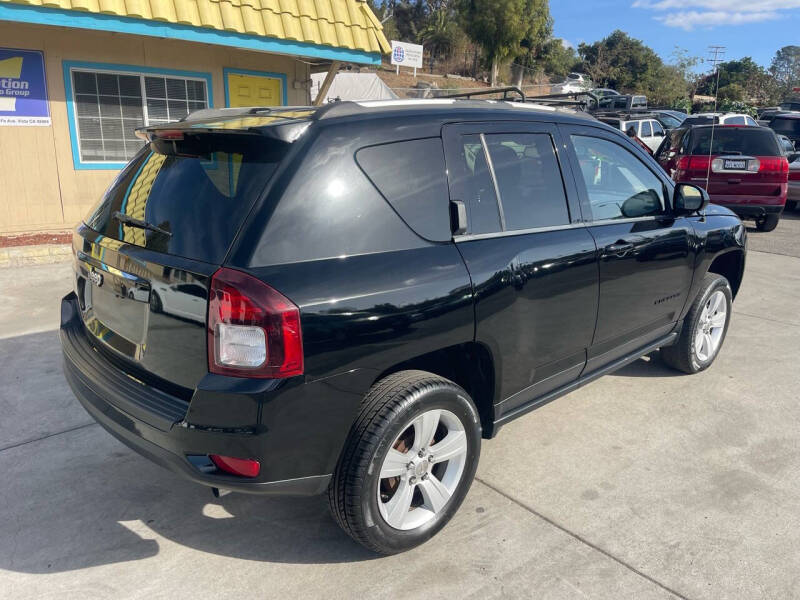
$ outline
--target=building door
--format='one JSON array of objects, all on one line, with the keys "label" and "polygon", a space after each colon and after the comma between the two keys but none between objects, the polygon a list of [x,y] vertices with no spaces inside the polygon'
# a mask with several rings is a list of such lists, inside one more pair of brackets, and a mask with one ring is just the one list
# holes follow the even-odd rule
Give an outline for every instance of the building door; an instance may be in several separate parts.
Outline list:
[{"label": "building door", "polygon": [[272,76],[247,73],[229,72],[225,74],[228,94],[227,103],[228,107],[277,106],[283,104],[283,98],[282,79]]}]

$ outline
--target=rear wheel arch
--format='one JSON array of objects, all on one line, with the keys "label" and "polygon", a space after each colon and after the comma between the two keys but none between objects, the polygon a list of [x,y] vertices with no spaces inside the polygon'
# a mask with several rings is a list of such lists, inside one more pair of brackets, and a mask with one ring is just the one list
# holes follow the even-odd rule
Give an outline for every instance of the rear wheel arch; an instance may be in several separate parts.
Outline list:
[{"label": "rear wheel arch", "polygon": [[421,370],[446,378],[463,388],[470,396],[478,409],[484,438],[492,438],[495,432],[494,423],[494,406],[496,394],[496,378],[494,360],[489,349],[482,344],[473,341],[444,348],[415,357],[394,365],[381,372],[373,384],[396,372],[408,370]]},{"label": "rear wheel arch", "polygon": [[738,292],[743,277],[744,261],[744,250],[735,248],[716,256],[707,269],[707,273],[715,273],[724,276],[728,281],[731,287],[733,297],[735,298]]}]

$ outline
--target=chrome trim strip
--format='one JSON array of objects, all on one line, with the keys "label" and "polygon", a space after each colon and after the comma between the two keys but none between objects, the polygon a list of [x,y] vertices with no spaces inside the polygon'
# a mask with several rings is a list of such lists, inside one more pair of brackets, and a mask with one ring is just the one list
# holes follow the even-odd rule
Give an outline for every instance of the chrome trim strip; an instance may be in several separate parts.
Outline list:
[{"label": "chrome trim strip", "polygon": [[582,228],[588,227],[583,221],[564,225],[540,227],[518,230],[512,230],[478,234],[468,234],[456,236],[453,238],[456,243],[461,242],[465,242],[474,240],[498,238],[536,233]]}]

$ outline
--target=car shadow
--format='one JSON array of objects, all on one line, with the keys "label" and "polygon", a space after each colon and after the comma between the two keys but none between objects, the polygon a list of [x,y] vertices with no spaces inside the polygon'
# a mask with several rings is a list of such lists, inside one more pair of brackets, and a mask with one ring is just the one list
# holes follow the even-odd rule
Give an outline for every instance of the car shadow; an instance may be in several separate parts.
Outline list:
[{"label": "car shadow", "polygon": [[618,370],[611,373],[607,376],[624,377],[677,377],[685,374],[673,369],[664,363],[659,351],[655,351],[632,362]]},{"label": "car shadow", "polygon": [[[369,560],[377,557],[351,540],[333,521],[324,496],[302,498],[270,497],[232,493],[216,499],[209,488],[186,480],[154,464],[126,447],[93,422],[72,396],[60,368],[61,352],[53,331],[0,340],[0,355],[8,358],[0,366],[0,405],[5,411],[0,448],[0,472],[5,482],[0,490],[0,570],[34,573],[62,572],[155,557],[169,543],[221,556],[274,563],[340,563]],[[27,427],[36,414],[49,415],[45,429]],[[34,349],[40,360],[32,360],[22,349]],[[58,411],[52,412],[53,397],[58,398]],[[25,382],[37,380],[35,388]],[[21,360],[11,360],[15,353]]]},{"label": "car shadow", "polygon": [[[216,499],[208,488],[185,481],[121,446],[98,426],[94,425],[77,432],[62,434],[73,438],[82,437],[101,449],[112,447],[102,462],[84,454],[63,457],[87,475],[77,480],[72,467],[50,472],[51,478],[37,477],[37,485],[26,487],[25,497],[6,494],[7,508],[2,512],[5,522],[21,521],[25,525],[14,532],[4,530],[0,547],[0,569],[33,573],[61,572],[148,558],[158,555],[165,541],[206,553],[261,562],[329,564],[368,560],[376,557],[347,537],[332,520],[324,497],[294,498],[274,498],[232,493]],[[54,501],[30,503],[24,499],[49,495]]]}]

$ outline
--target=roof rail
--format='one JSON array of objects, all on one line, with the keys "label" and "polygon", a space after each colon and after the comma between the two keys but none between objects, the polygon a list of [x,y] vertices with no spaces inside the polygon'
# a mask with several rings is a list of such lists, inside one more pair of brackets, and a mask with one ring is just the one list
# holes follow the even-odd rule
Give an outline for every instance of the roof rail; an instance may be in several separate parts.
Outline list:
[{"label": "roof rail", "polygon": [[587,111],[598,104],[600,97],[587,89],[586,91],[561,93],[532,96],[527,96],[525,101],[557,106],[567,106],[580,107]]},{"label": "roof rail", "polygon": [[635,108],[631,109],[600,109],[593,111],[593,115],[598,118],[608,117],[609,118],[645,118],[649,117],[656,118],[653,110],[645,108]]},{"label": "roof rail", "polygon": [[482,89],[477,91],[473,91],[437,96],[437,98],[466,98],[468,99],[474,96],[482,96],[503,93],[503,100],[509,100],[508,95],[510,92],[519,95],[519,101],[526,102],[526,97],[524,93],[519,87],[513,86],[507,86],[505,87],[493,87]]},{"label": "roof rail", "polygon": [[204,121],[256,115],[265,115],[274,112],[280,112],[288,110],[317,110],[319,107],[307,106],[254,106],[250,107],[207,108],[193,111],[179,121],[195,121],[199,120]]}]

